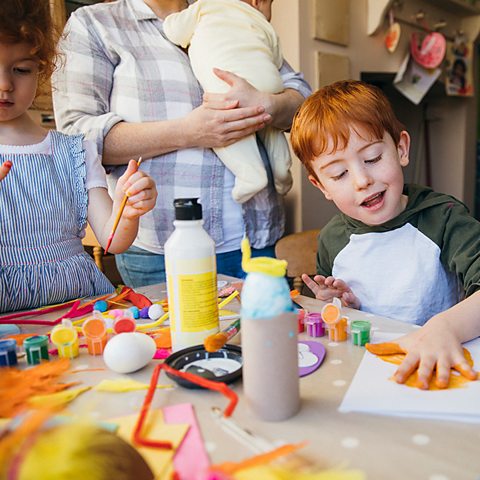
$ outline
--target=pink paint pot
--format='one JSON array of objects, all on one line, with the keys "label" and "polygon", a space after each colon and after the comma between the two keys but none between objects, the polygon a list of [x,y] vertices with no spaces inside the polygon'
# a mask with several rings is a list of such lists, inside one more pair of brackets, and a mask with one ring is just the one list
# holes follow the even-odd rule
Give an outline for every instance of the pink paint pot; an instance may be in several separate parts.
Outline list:
[{"label": "pink paint pot", "polygon": [[325,335],[325,331],[323,322],[321,314],[316,312],[306,313],[304,321],[307,330],[307,334],[312,337],[320,337]]}]

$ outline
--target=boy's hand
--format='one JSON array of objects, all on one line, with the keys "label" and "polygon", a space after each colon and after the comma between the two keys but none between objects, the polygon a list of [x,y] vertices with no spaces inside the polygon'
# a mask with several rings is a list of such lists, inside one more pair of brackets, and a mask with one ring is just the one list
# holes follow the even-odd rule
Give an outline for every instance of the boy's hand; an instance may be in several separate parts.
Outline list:
[{"label": "boy's hand", "polygon": [[354,294],[347,284],[343,280],[335,278],[331,276],[327,277],[320,275],[314,275],[313,281],[307,274],[302,274],[302,280],[314,294],[316,298],[324,301],[331,302],[334,297],[340,298],[344,306],[352,308],[359,309],[361,305],[359,299]]},{"label": "boy's hand", "polygon": [[155,205],[157,194],[156,185],[152,178],[143,171],[138,170],[137,163],[135,160],[130,160],[126,172],[119,178],[115,192],[115,204],[119,204],[122,200],[125,194],[129,197],[123,213],[122,217],[128,219],[134,219],[152,210]]},{"label": "boy's hand", "polygon": [[0,166],[0,181],[1,181],[6,177],[10,170],[12,166],[12,164],[10,161],[6,161],[1,165]]},{"label": "boy's hand", "polygon": [[418,371],[418,387],[427,390],[435,369],[436,371],[435,382],[438,388],[447,388],[452,368],[471,381],[477,379],[477,374],[465,359],[461,343],[444,321],[442,317],[436,316],[431,319],[420,329],[401,337],[397,341],[400,348],[406,353],[406,357],[395,373],[393,378],[399,383],[404,383],[413,372]]}]

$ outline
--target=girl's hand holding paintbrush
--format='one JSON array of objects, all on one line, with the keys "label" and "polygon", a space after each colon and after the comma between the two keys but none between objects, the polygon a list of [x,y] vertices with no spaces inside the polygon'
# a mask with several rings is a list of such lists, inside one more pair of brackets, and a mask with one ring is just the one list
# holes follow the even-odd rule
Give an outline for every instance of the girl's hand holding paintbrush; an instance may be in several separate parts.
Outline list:
[{"label": "girl's hand holding paintbrush", "polygon": [[[92,188],[89,192],[88,220],[101,246],[112,253],[120,253],[127,249],[133,242],[137,234],[140,216],[153,209],[157,196],[156,184],[151,177],[144,172],[139,170],[138,167],[141,161],[130,160],[127,170],[118,180],[114,195],[113,203],[105,188]],[[101,207],[106,201],[110,206],[107,212]]]},{"label": "girl's hand holding paintbrush", "polygon": [[116,216],[126,195],[127,199],[126,204],[121,214],[121,219],[120,224],[124,220],[129,220],[136,219],[151,210],[155,205],[157,194],[155,183],[151,177],[144,172],[138,169],[138,162],[134,160],[130,160],[128,167],[124,174],[119,179],[115,191],[113,210],[113,216]]}]

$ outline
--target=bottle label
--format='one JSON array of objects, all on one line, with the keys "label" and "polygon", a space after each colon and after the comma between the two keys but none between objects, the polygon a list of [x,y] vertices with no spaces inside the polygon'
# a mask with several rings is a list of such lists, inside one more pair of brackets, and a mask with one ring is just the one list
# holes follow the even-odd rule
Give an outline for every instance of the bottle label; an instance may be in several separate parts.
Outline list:
[{"label": "bottle label", "polygon": [[[216,275],[215,271],[205,271],[202,273],[191,273],[185,274],[177,273],[177,275],[171,276],[167,279],[169,292],[169,311],[171,326],[173,330],[186,333],[193,333],[218,328],[218,312],[217,289]],[[204,265],[205,259],[199,260],[190,260],[185,262],[185,265],[190,271],[195,270],[196,262]],[[182,270],[181,266],[177,264],[178,270]]]}]

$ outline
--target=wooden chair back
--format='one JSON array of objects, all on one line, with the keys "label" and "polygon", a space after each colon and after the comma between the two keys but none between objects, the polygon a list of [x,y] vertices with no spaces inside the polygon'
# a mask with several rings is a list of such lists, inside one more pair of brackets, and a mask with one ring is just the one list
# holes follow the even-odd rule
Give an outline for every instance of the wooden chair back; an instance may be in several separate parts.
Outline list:
[{"label": "wooden chair back", "polygon": [[277,258],[286,260],[288,262],[287,271],[287,276],[293,279],[293,287],[301,292],[303,283],[301,279],[301,273],[312,275],[316,274],[316,257],[318,244],[317,240],[320,230],[315,229],[287,235],[278,241],[275,247],[275,253]]},{"label": "wooden chair back", "polygon": [[95,262],[100,271],[104,272],[103,255],[103,250],[94,234],[92,229],[87,223],[86,233],[85,237],[82,239],[82,243],[84,246],[93,247],[93,254]]}]

